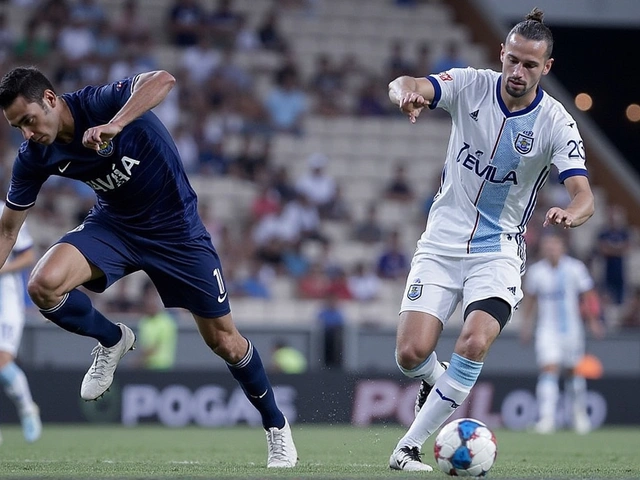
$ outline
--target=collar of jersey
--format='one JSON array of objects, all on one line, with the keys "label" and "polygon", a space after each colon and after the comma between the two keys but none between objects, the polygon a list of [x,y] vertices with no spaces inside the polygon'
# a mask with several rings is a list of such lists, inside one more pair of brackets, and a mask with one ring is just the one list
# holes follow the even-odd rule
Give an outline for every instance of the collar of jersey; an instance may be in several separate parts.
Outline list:
[{"label": "collar of jersey", "polygon": [[507,118],[525,115],[535,109],[541,101],[544,94],[543,90],[538,84],[536,96],[530,105],[524,109],[512,112],[508,110],[501,96],[501,85],[502,79],[501,75],[498,79],[496,86],[496,95],[498,103],[503,113]]}]

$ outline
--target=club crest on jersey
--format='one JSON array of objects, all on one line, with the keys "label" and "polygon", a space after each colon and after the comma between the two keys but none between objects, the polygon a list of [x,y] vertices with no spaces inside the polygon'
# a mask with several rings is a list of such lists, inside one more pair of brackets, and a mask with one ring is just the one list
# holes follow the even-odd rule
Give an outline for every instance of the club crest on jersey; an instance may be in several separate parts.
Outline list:
[{"label": "club crest on jersey", "polygon": [[520,132],[516,137],[514,144],[514,146],[518,153],[522,154],[526,154],[531,152],[534,140],[533,136],[533,132]]},{"label": "club crest on jersey", "polygon": [[423,289],[423,285],[421,284],[411,284],[408,289],[407,296],[408,299],[414,301],[421,297]]},{"label": "club crest on jersey", "polygon": [[100,156],[107,157],[112,155],[114,151],[114,148],[113,141],[109,141],[104,143],[99,146],[101,147],[97,152]]}]

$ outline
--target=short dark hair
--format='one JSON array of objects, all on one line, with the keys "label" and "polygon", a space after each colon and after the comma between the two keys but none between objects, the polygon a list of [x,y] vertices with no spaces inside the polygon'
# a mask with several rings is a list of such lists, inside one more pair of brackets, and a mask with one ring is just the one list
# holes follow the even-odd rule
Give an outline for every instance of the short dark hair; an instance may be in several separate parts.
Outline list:
[{"label": "short dark hair", "polygon": [[18,96],[22,96],[30,103],[36,102],[42,105],[45,90],[50,90],[55,91],[51,83],[46,76],[35,67],[17,67],[5,74],[0,81],[0,108],[5,109],[9,107],[15,100]]},{"label": "short dark hair", "polygon": [[552,54],[554,41],[551,31],[543,22],[544,12],[536,7],[530,13],[526,15],[525,19],[514,26],[507,35],[508,40],[512,35],[517,34],[529,40],[540,41],[545,41],[547,44],[546,57],[550,58]]}]

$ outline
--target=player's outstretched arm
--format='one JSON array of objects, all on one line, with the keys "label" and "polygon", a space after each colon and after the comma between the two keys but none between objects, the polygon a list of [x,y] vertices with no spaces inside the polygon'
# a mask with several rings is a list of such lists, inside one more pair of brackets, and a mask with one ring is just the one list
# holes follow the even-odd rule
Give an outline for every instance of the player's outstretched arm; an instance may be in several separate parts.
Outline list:
[{"label": "player's outstretched arm", "polygon": [[417,118],[424,107],[429,105],[433,99],[435,94],[434,88],[430,81],[425,78],[418,78],[407,76],[400,76],[388,84],[388,92],[391,102],[398,106],[403,113],[407,114],[411,122],[415,123]]},{"label": "player's outstretched arm", "polygon": [[0,268],[4,265],[17,239],[20,230],[27,216],[28,210],[18,211],[5,207],[0,218]]},{"label": "player's outstretched arm", "polygon": [[571,198],[570,204],[564,209],[557,207],[553,207],[549,209],[545,217],[544,226],[553,225],[558,225],[567,228],[573,228],[581,225],[587,221],[594,213],[594,197],[587,177],[583,176],[574,176],[566,179],[564,183]]},{"label": "player's outstretched arm", "polygon": [[109,123],[90,128],[84,134],[82,143],[85,147],[97,150],[104,147],[104,143],[112,139],[127,125],[162,102],[174,85],[176,81],[172,75],[163,70],[141,73],[136,78],[130,98],[116,114]]}]

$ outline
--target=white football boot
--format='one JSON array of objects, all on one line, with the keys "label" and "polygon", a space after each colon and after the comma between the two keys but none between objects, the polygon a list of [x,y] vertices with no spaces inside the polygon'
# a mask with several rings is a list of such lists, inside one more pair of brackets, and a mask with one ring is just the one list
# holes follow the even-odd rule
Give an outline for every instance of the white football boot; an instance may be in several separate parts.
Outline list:
[{"label": "white football boot", "polygon": [[413,471],[433,471],[432,467],[422,462],[420,450],[416,447],[410,447],[406,446],[395,450],[390,457],[389,464],[390,468],[394,470]]},{"label": "white football boot", "polygon": [[117,323],[122,332],[122,338],[117,344],[111,347],[104,347],[100,343],[93,349],[92,353],[95,357],[92,365],[84,377],[81,388],[81,398],[88,401],[98,399],[108,390],[112,383],[115,370],[121,358],[129,351],[134,349],[135,340],[135,336],[132,330],[128,327],[120,323]]},{"label": "white football boot", "polygon": [[290,425],[285,417],[285,425],[280,429],[273,427],[266,431],[266,435],[268,444],[268,455],[267,468],[291,468],[296,466],[298,460],[297,451],[292,436]]}]

